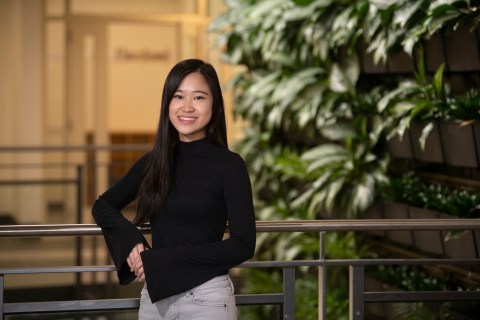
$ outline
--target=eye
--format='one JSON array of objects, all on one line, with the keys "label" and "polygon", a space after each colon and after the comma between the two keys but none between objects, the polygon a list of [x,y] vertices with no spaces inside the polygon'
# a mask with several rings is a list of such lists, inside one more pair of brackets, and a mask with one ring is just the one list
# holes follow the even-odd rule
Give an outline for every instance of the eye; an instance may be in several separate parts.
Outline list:
[{"label": "eye", "polygon": [[206,99],[202,96],[198,96],[193,99],[197,100]]},{"label": "eye", "polygon": [[173,98],[176,99],[182,99],[183,97],[182,96],[177,94],[176,96],[175,94]]}]

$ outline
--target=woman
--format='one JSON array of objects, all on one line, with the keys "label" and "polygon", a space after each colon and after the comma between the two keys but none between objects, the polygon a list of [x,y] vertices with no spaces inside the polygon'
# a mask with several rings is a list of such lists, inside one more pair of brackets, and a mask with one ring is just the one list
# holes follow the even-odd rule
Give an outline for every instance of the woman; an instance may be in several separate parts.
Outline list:
[{"label": "woman", "polygon": [[[239,155],[228,150],[227,144],[224,105],[217,74],[211,65],[200,60],[191,59],[177,63],[167,76],[163,91],[160,120],[153,149],[136,162],[122,179],[99,197],[92,209],[94,219],[102,229],[107,245],[116,267],[120,284],[128,284],[136,278],[146,282],[141,295],[139,319],[236,319],[236,310],[232,284],[228,276],[229,269],[253,257],[255,242],[255,222],[250,181],[243,159]],[[132,223],[122,216],[120,210],[135,199],[138,199],[137,215]],[[152,248],[136,227],[149,221],[152,229]],[[229,225],[230,238],[222,240],[227,220]]]}]

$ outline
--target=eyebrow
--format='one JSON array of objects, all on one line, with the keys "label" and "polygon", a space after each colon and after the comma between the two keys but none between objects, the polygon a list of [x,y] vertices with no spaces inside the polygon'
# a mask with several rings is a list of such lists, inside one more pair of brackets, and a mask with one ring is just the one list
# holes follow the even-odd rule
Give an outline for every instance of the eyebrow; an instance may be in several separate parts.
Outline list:
[{"label": "eyebrow", "polygon": [[[208,93],[200,90],[195,90],[192,92],[196,93],[200,93],[204,94],[208,96]],[[176,92],[183,92],[182,90],[178,89],[177,88]]]}]

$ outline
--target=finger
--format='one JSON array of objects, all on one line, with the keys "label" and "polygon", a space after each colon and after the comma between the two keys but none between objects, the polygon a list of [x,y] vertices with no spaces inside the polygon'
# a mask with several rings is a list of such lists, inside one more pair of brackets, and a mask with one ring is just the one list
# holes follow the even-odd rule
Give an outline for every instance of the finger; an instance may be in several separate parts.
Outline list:
[{"label": "finger", "polygon": [[139,278],[139,281],[143,281],[145,278],[143,266],[140,268],[139,269],[137,273],[137,277]]},{"label": "finger", "polygon": [[140,253],[145,250],[145,248],[143,244],[144,243],[140,243],[135,247],[137,247],[138,253]]},{"label": "finger", "polygon": [[133,255],[133,253],[130,253],[129,257],[127,259],[128,263],[129,261],[130,271],[133,271],[133,267],[135,259]]},{"label": "finger", "polygon": [[143,266],[140,266],[137,270],[137,275],[139,278],[142,274],[143,276],[143,269],[144,271]]},{"label": "finger", "polygon": [[133,264],[137,264],[137,263],[142,261],[141,256],[139,255],[136,257],[135,257],[133,261],[132,260]]},{"label": "finger", "polygon": [[134,268],[137,269],[139,268],[136,266],[140,266],[144,264],[143,263],[141,257],[142,256],[137,256],[132,262]]},{"label": "finger", "polygon": [[132,250],[131,254],[132,254],[134,260],[138,255],[139,255],[138,250],[136,245]]},{"label": "finger", "polygon": [[132,262],[133,262],[138,254],[138,252],[136,248],[133,248],[129,256]]}]

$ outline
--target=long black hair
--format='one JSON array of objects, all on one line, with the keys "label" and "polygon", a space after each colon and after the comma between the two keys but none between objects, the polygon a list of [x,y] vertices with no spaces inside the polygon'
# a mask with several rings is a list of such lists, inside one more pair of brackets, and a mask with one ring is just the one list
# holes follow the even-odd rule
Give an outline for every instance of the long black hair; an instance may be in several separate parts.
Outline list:
[{"label": "long black hair", "polygon": [[176,91],[185,77],[192,73],[198,72],[203,76],[213,95],[212,117],[206,127],[206,137],[210,143],[222,148],[228,148],[227,143],[226,124],[223,98],[217,74],[213,66],[199,59],[189,59],[177,63],[169,73],[165,81],[162,97],[160,118],[156,135],[154,146],[140,180],[137,195],[138,201],[136,217],[133,222],[136,226],[153,220],[155,214],[161,207],[165,207],[165,201],[174,183],[174,166],[178,151],[179,134],[170,121],[169,114],[169,105]]}]

